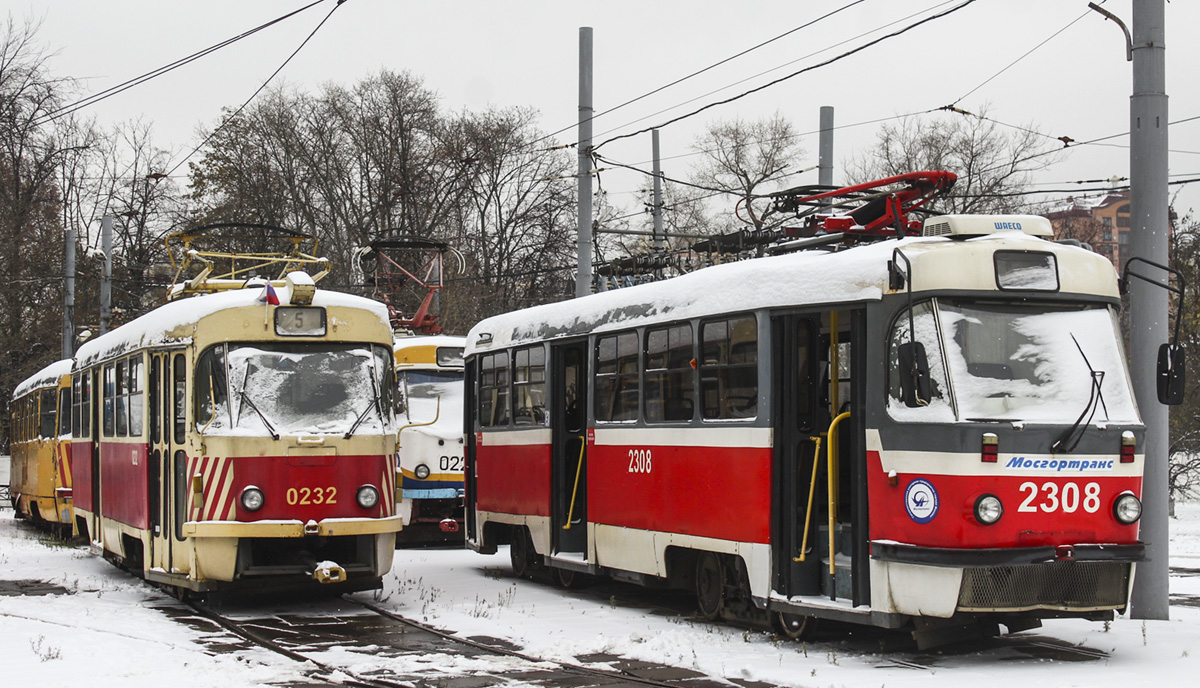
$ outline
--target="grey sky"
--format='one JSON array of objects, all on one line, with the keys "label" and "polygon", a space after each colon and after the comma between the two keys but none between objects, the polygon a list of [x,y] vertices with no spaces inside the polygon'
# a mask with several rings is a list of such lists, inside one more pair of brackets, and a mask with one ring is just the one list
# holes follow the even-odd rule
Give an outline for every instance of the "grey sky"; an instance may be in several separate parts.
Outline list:
[{"label": "grey sky", "polygon": [[[278,78],[295,87],[309,89],[329,80],[348,84],[382,68],[411,71],[440,94],[445,109],[527,105],[540,109],[544,131],[571,128],[557,136],[561,143],[575,141],[578,27],[595,28],[595,110],[609,109],[843,6],[851,0],[714,2],[703,0],[558,2],[347,0]],[[826,67],[662,130],[665,175],[683,178],[694,158],[684,155],[700,127],[714,119],[757,118],[780,110],[803,132],[815,131],[820,105],[836,107],[835,179],[843,180],[841,162],[871,143],[879,124],[851,125],[951,104],[975,113],[986,103],[994,120],[1080,141],[1127,132],[1131,73],[1119,27],[1088,10],[1086,0],[978,0],[967,8]],[[56,75],[82,78],[85,93],[97,92],[307,4],[306,0],[0,0],[0,9],[16,20],[42,20],[38,38],[55,55],[49,64]],[[153,123],[156,143],[181,157],[197,143],[196,129],[218,122],[221,107],[240,105],[336,5],[327,0],[286,22],[87,110],[103,124],[138,118]],[[868,0],[832,18],[597,120],[596,140],[648,126],[826,59],[925,16],[954,7],[963,0]],[[1176,0],[1167,4],[1167,76],[1171,121],[1200,115],[1200,95],[1192,85],[1200,60],[1200,42],[1184,40],[1184,27],[1200,26],[1200,3]],[[1035,180],[1045,188],[1077,188],[1075,181],[1129,175],[1127,137],[1074,149]],[[1200,176],[1200,122],[1171,127],[1171,179]],[[631,172],[610,172],[600,179],[614,203],[636,209],[643,178]],[[649,134],[605,146],[601,153],[614,160],[649,167]],[[1185,188],[1177,205],[1183,211],[1200,204],[1199,182]],[[1132,0],[1108,0],[1103,6],[1130,22]],[[807,154],[801,168],[816,164],[816,134],[801,142]],[[1046,44],[988,82],[991,77],[1049,38]],[[794,184],[817,182],[814,171],[795,176]]]}]

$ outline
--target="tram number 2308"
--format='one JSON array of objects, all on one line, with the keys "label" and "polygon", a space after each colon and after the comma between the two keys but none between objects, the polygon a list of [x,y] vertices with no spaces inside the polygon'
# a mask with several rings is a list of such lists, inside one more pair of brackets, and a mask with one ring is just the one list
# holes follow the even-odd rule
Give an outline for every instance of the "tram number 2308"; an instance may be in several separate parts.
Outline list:
[{"label": "tram number 2308", "polygon": [[1033,482],[1023,482],[1018,489],[1026,495],[1018,509],[1019,512],[1042,512],[1051,513],[1056,512],[1073,513],[1081,508],[1087,513],[1096,513],[1101,506],[1100,497],[1101,488],[1098,483],[1090,482],[1082,486],[1073,482],[1066,482],[1060,485],[1053,482],[1046,482],[1040,485]]},{"label": "tram number 2308", "polygon": [[650,449],[630,449],[628,452],[629,462],[628,473],[642,473],[647,474],[652,471],[652,457]]}]

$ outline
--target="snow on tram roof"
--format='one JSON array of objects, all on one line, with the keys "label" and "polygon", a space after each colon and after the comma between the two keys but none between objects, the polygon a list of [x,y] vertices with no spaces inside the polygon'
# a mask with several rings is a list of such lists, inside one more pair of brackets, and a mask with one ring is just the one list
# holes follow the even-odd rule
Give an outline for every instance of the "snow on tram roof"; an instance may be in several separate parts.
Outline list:
[{"label": "snow on tram roof", "polygon": [[[916,237],[865,244],[841,251],[810,250],[713,266],[667,280],[624,288],[494,316],[480,322],[468,333],[467,356],[480,351],[480,334],[490,334],[492,339],[481,348],[500,347],[515,344],[742,311],[805,304],[847,303],[880,300],[888,286],[888,263],[896,247],[903,247],[909,258],[975,242],[1002,242],[1003,246],[1061,253],[1071,251],[1090,253],[1081,249],[1051,242],[1017,231],[1004,231],[965,240],[940,237]],[[1097,254],[1096,260],[1108,262]]]},{"label": "snow on tram roof", "polygon": [[63,359],[48,365],[17,385],[13,393],[13,400],[41,387],[57,387],[61,376],[70,373],[72,368],[72,359]]},{"label": "snow on tram roof", "polygon": [[[75,357],[80,369],[123,352],[143,347],[174,343],[191,342],[192,326],[203,318],[231,308],[253,306],[265,309],[265,302],[260,299],[263,292],[262,286],[252,284],[244,289],[196,296],[169,302],[97,338],[90,340],[79,347]],[[384,304],[367,298],[339,292],[317,289],[311,305],[326,307],[351,307],[373,311],[385,328],[390,328],[387,309]],[[274,287],[281,305],[290,304],[290,290],[286,287]]]}]

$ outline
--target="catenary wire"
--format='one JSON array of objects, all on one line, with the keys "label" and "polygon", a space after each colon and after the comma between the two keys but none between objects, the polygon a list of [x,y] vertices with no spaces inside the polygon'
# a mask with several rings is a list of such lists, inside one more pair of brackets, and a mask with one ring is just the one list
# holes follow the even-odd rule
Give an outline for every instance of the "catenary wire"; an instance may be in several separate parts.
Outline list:
[{"label": "catenary wire", "polygon": [[43,115],[34,122],[38,125],[45,124],[119,94],[129,89],[163,75],[235,43],[256,33],[299,14],[325,0],[316,0],[307,5],[192,54],[128,80],[122,83],[88,96]]}]

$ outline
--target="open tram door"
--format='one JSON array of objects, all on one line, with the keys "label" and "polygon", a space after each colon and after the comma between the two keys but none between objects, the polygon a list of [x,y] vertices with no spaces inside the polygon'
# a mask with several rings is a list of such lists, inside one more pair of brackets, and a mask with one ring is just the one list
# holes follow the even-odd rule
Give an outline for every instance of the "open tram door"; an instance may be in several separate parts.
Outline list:
[{"label": "open tram door", "polygon": [[820,596],[832,600],[845,600],[855,606],[869,603],[869,577],[864,428],[865,313],[862,309],[775,316],[772,325],[772,366],[775,450],[772,549],[775,591],[784,597]]},{"label": "open tram door", "polygon": [[552,556],[569,560],[576,559],[581,563],[587,558],[588,511],[587,496],[587,451],[588,347],[586,339],[551,346],[551,375],[550,404],[552,443],[551,493],[552,517]]}]

